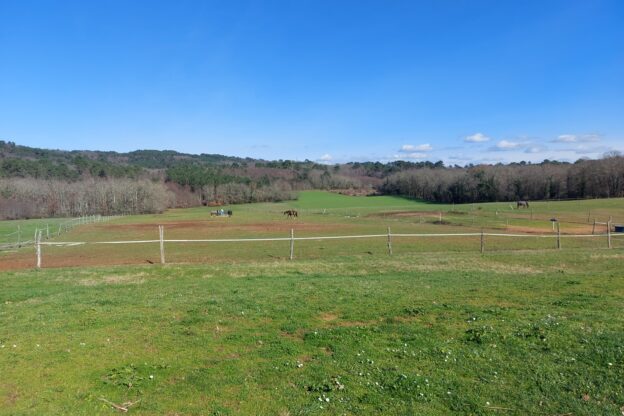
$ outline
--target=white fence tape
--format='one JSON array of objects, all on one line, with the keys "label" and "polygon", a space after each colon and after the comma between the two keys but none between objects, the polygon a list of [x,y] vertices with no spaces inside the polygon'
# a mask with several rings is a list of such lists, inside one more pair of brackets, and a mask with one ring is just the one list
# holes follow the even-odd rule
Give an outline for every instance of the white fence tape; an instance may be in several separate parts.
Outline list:
[{"label": "white fence tape", "polygon": [[[389,234],[370,234],[368,235],[350,235],[328,236],[296,237],[252,238],[199,239],[164,239],[164,243],[197,243],[242,242],[292,241],[346,239],[373,238],[387,238]],[[152,239],[150,240],[101,241],[63,242],[54,242],[48,241],[39,243],[42,245],[55,246],[72,246],[94,244],[108,245],[109,244],[140,244],[159,243],[160,239]],[[481,233],[445,233],[433,234],[425,233],[421,234],[391,233],[390,237],[410,237],[415,238],[426,237],[477,237],[482,235]],[[557,238],[557,234],[517,234],[495,233],[483,233],[483,235],[489,237],[512,237],[547,238]],[[606,238],[609,234],[561,234],[560,238]],[[624,234],[618,233],[612,233],[611,238],[624,236]]]}]

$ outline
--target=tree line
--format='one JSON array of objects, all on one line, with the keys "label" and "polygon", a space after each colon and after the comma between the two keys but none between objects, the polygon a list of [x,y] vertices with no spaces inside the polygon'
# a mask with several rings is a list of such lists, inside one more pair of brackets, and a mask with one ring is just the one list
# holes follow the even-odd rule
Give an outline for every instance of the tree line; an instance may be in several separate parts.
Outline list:
[{"label": "tree line", "polygon": [[555,199],[624,197],[624,157],[617,153],[612,153],[599,160],[580,160],[573,164],[546,161],[539,164],[518,163],[507,165],[486,165],[465,167],[412,169],[387,176],[380,188],[383,193],[400,195],[432,202],[457,203]]},{"label": "tree line", "polygon": [[65,151],[31,148],[0,140],[0,218],[26,218],[30,217],[128,214],[158,212],[170,207],[282,201],[295,198],[297,191],[309,189],[343,190],[352,189],[366,194],[377,193],[393,194],[427,201],[461,203],[499,201],[612,197],[624,196],[624,158],[619,153],[612,153],[599,160],[580,160],[574,163],[550,161],[534,164],[524,162],[493,165],[446,166],[441,162],[356,162],[329,165],[308,161],[283,160],[267,161],[207,154],[192,155],[169,151],[142,150],[126,153],[86,151]]},{"label": "tree line", "polygon": [[145,213],[158,213],[173,205],[174,195],[161,183],[145,180],[120,179],[116,180],[98,178],[76,182],[30,178],[14,178],[10,179],[0,179],[0,219],[40,218],[45,217],[72,217],[97,214],[106,215],[138,214]]}]

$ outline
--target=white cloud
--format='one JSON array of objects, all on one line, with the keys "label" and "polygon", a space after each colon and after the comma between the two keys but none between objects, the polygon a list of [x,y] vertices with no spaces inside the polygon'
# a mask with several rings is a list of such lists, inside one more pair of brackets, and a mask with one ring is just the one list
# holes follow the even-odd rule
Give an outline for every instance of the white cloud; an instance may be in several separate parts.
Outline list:
[{"label": "white cloud", "polygon": [[601,140],[600,135],[596,134],[587,134],[581,135],[567,134],[563,134],[558,136],[556,140],[552,140],[552,142],[561,143],[572,143],[593,142],[597,142]]},{"label": "white cloud", "polygon": [[553,142],[566,143],[573,143],[577,141],[577,136],[575,135],[568,134],[558,135],[557,139],[553,140]]},{"label": "white cloud", "polygon": [[523,146],[523,144],[519,142],[514,142],[506,140],[501,140],[494,146],[490,148],[490,150],[499,151],[505,151],[514,150],[519,148]]},{"label": "white cloud", "polygon": [[413,146],[415,145],[405,144],[407,145],[403,145],[399,151],[408,153],[413,152],[424,152],[433,150],[433,147],[429,144],[424,144]]},{"label": "white cloud", "polygon": [[465,137],[464,140],[465,142],[476,143],[488,142],[491,138],[481,133],[475,133],[475,134]]},{"label": "white cloud", "polygon": [[420,152],[410,152],[412,153],[395,154],[394,157],[396,159],[426,159],[428,156],[428,154]]},{"label": "white cloud", "polygon": [[333,160],[333,157],[329,154],[324,154],[317,160],[320,161],[325,162],[329,162]]},{"label": "white cloud", "polygon": [[535,154],[543,152],[547,150],[548,150],[545,146],[537,145],[532,145],[534,146],[530,146],[525,149],[525,153],[531,154]]},{"label": "white cloud", "polygon": [[610,147],[601,145],[597,146],[589,146],[584,144],[580,144],[574,148],[568,149],[564,149],[567,151],[571,151],[579,155],[588,155],[592,154],[597,155],[614,149]]}]

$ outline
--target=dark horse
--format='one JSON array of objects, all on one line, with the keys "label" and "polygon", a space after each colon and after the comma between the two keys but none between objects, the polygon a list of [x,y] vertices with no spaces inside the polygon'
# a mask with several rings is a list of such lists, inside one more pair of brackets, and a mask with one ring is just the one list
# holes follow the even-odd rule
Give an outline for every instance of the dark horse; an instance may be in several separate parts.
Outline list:
[{"label": "dark horse", "polygon": [[520,200],[518,201],[517,202],[517,208],[522,208],[520,207],[529,208],[529,203],[528,201]]},{"label": "dark horse", "polygon": [[298,217],[298,213],[296,210],[292,209],[282,212],[284,213],[282,214],[285,215],[289,218],[294,217]]}]

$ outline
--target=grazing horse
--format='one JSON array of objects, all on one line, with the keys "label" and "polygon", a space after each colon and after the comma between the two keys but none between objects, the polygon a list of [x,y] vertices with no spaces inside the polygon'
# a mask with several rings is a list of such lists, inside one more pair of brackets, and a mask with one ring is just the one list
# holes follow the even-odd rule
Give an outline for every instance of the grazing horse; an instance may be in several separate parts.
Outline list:
[{"label": "grazing horse", "polygon": [[216,211],[210,211],[210,215],[211,217],[213,216],[217,216],[219,215],[218,211],[214,210]]},{"label": "grazing horse", "polygon": [[296,210],[292,209],[291,209],[283,212],[283,215],[285,215],[289,218],[296,217],[298,217],[298,213]]},{"label": "grazing horse", "polygon": [[528,209],[529,207],[529,203],[528,201],[520,200],[518,201],[517,202],[517,208],[519,208],[523,207]]}]

